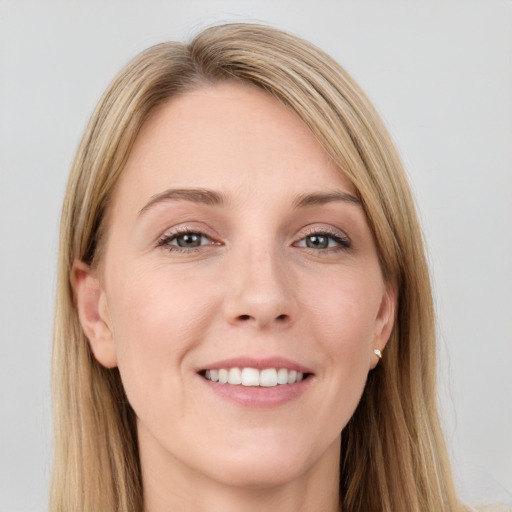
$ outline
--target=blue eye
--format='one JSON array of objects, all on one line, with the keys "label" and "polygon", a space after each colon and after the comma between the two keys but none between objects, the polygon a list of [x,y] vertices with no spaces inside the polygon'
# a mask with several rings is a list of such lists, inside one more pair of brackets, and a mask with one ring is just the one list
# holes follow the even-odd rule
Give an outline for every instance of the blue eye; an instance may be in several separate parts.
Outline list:
[{"label": "blue eye", "polygon": [[348,239],[336,234],[326,233],[315,233],[308,235],[295,244],[298,247],[304,247],[318,250],[336,248],[350,248],[350,242]]},{"label": "blue eye", "polygon": [[204,244],[203,243],[204,235],[197,233],[186,233],[179,235],[175,236],[172,241],[174,241],[177,246],[184,248],[189,248],[198,247]]},{"label": "blue eye", "polygon": [[158,246],[165,247],[171,250],[175,247],[178,249],[194,249],[206,245],[210,245],[213,243],[209,237],[200,232],[186,231],[187,232],[177,233],[165,236],[158,242]]}]

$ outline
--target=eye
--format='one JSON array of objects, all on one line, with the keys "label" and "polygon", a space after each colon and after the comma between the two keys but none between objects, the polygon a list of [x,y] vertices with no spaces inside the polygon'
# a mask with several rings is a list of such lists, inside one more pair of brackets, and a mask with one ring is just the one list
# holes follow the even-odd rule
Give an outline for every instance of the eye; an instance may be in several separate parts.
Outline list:
[{"label": "eye", "polygon": [[332,249],[336,248],[343,249],[350,248],[350,243],[349,239],[338,234],[332,233],[319,232],[317,233],[313,233],[306,236],[293,245],[297,247],[305,247],[310,249],[319,250]]},{"label": "eye", "polygon": [[185,233],[174,236],[168,243],[172,245],[176,245],[183,248],[193,248],[198,247],[205,244],[205,240],[207,240],[207,237],[199,233],[189,232],[191,233]]},{"label": "eye", "polygon": [[208,236],[203,233],[194,231],[182,231],[184,232],[174,233],[166,235],[158,241],[158,246],[167,248],[169,250],[179,250],[195,249],[203,246],[216,244]]}]

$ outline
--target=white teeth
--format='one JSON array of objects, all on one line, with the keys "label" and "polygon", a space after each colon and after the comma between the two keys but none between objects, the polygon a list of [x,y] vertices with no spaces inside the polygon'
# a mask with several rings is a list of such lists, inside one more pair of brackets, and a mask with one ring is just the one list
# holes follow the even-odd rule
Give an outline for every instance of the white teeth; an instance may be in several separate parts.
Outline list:
[{"label": "white teeth", "polygon": [[250,367],[239,369],[241,368],[227,368],[206,370],[204,376],[208,380],[222,384],[241,385],[251,387],[274,387],[278,385],[292,384],[297,383],[302,381],[304,376],[303,373],[283,368],[268,368],[260,371]]},{"label": "white teeth", "polygon": [[229,371],[228,383],[232,385],[238,385],[242,384],[242,374],[240,369],[238,368],[231,368]]},{"label": "white teeth", "polygon": [[260,386],[269,387],[273,387],[277,385],[277,373],[276,369],[265,369],[261,371],[260,376]]},{"label": "white teeth", "polygon": [[282,368],[277,371],[277,383],[281,385],[286,384],[288,384],[288,375],[289,373],[287,369],[283,368]]},{"label": "white teeth", "polygon": [[241,373],[242,383],[243,386],[260,386],[260,373],[257,369],[251,368],[243,368]]}]

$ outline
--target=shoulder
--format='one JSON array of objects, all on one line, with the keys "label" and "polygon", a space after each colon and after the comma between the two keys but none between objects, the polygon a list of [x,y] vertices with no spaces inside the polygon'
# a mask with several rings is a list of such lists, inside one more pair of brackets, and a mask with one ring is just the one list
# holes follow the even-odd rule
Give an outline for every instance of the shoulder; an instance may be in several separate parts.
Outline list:
[{"label": "shoulder", "polygon": [[512,505],[508,504],[500,503],[494,504],[485,504],[475,505],[467,507],[467,512],[512,512]]}]

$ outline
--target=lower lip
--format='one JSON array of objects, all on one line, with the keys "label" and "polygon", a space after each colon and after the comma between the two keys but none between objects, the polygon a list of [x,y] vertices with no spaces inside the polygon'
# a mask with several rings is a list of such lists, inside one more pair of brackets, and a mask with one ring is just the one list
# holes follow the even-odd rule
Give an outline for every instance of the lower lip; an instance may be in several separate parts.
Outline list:
[{"label": "lower lip", "polygon": [[312,375],[298,383],[280,385],[269,387],[259,387],[253,386],[233,385],[210,381],[201,376],[199,377],[209,388],[212,392],[221,397],[238,405],[249,408],[268,408],[281,406],[297,398],[304,393],[311,383],[313,379]]}]

